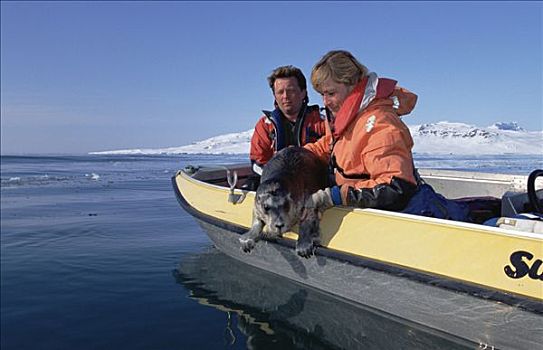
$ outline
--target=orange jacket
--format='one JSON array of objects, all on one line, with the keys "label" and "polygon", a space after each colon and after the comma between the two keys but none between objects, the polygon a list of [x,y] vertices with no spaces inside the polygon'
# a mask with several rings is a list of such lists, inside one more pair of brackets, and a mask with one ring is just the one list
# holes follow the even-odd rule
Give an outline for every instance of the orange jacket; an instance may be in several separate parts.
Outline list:
[{"label": "orange jacket", "polygon": [[295,131],[296,137],[295,144],[289,143],[283,130],[283,124],[286,119],[277,107],[273,112],[268,111],[264,111],[265,115],[261,117],[257,123],[251,140],[250,155],[250,159],[253,164],[253,170],[259,173],[262,166],[270,160],[274,153],[287,146],[293,145],[302,146],[308,143],[316,141],[325,134],[325,121],[323,116],[321,116],[318,105],[308,106],[304,104],[295,125]]},{"label": "orange jacket", "polygon": [[[408,128],[398,116],[412,112],[417,99],[416,95],[402,88],[396,87],[396,81],[388,79],[378,79],[374,72],[361,81],[346,99],[332,122],[334,131],[328,122],[326,135],[315,143],[304,146],[321,157],[329,161],[334,168],[336,183],[339,189],[334,200],[336,204],[353,205],[361,207],[373,207],[397,210],[404,207],[416,188],[411,150],[413,146],[413,141]],[[390,194],[392,190],[393,196],[387,199],[378,198],[381,192]],[[340,204],[337,199],[341,195]]]}]

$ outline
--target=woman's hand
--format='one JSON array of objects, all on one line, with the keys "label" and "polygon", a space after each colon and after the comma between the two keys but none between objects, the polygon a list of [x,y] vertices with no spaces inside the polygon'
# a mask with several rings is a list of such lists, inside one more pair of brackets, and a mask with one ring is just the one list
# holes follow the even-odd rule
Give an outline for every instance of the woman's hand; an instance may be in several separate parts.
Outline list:
[{"label": "woman's hand", "polygon": [[331,196],[330,187],[323,190],[319,190],[311,195],[305,202],[305,208],[310,209],[316,209],[322,212],[323,211],[335,205],[334,204]]}]

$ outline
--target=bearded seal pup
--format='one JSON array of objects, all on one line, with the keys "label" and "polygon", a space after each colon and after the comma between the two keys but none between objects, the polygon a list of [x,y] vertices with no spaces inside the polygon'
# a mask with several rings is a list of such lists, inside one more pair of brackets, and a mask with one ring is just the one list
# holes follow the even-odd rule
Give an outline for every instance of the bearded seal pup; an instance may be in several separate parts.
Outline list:
[{"label": "bearded seal pup", "polygon": [[243,251],[250,252],[254,247],[256,242],[262,238],[269,239],[274,239],[281,236],[299,222],[299,232],[295,251],[301,256],[307,258],[311,257],[320,235],[319,214],[318,209],[304,207],[307,198],[320,189],[324,189],[327,181],[327,164],[323,163],[316,155],[302,147],[288,147],[276,153],[272,159],[264,166],[260,184],[256,192],[253,213],[253,220],[251,229],[239,238]]}]

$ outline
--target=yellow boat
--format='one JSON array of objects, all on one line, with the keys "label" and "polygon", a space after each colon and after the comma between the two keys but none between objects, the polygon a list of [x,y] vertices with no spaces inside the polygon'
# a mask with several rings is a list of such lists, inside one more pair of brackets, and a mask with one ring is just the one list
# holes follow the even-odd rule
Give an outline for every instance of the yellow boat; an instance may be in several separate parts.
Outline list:
[{"label": "yellow boat", "polygon": [[[300,258],[295,252],[296,228],[276,241],[260,241],[250,254],[240,250],[239,235],[247,231],[251,224],[254,193],[229,186],[228,180],[241,184],[251,171],[248,165],[189,167],[178,172],[172,179],[177,198],[182,207],[197,219],[217,248],[233,258],[356,303],[491,348],[533,349],[542,348],[543,334],[543,234],[519,231],[512,226],[493,227],[373,209],[335,207],[325,212],[321,222],[321,246],[317,248],[315,257],[308,259]],[[419,171],[424,180],[448,198],[475,196],[502,197],[502,210],[516,211],[528,197],[525,193],[527,178],[522,176],[424,169]],[[541,181],[535,185],[541,187]]]}]

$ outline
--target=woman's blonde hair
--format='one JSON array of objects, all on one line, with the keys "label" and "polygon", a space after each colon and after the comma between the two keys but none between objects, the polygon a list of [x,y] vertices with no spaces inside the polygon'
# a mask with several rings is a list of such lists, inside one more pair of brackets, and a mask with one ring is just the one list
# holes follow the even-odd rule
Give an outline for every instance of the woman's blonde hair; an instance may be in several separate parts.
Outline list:
[{"label": "woman's blonde hair", "polygon": [[312,70],[311,77],[311,81],[314,88],[317,92],[322,93],[320,88],[325,81],[330,78],[338,83],[342,83],[349,86],[354,86],[363,78],[368,74],[368,69],[357,60],[350,52],[343,50],[333,50],[324,55],[315,65]]}]

